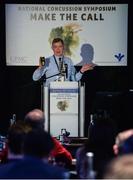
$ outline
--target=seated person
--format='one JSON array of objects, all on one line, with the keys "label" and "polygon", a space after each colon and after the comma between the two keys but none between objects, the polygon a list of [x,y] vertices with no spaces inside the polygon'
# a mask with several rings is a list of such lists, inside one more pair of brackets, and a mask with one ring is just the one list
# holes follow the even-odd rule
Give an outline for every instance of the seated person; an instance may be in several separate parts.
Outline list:
[{"label": "seated person", "polygon": [[[38,109],[35,109],[27,113],[24,119],[24,121],[28,124],[32,126],[32,128],[40,130],[40,129],[44,129],[45,125],[45,120],[43,111],[42,111]],[[68,167],[71,166],[72,162],[72,156],[70,152],[65,148],[62,145],[56,138],[52,137],[53,138],[54,146],[54,147],[50,154],[51,158],[52,159],[58,157],[63,157],[59,159],[63,159],[63,163],[64,163],[64,159],[66,159],[66,166],[64,167]]]},{"label": "seated person", "polygon": [[125,155],[119,156],[115,158],[110,162],[106,168],[106,170],[105,170],[103,178],[106,179],[133,179],[133,154],[127,154],[129,155]]},{"label": "seated person", "polygon": [[28,178],[37,179],[64,179],[69,175],[68,172],[63,169],[56,166],[54,166],[48,163],[48,159],[50,151],[52,150],[54,145],[51,137],[48,133],[43,130],[33,130],[28,132],[23,140],[23,151],[24,155],[23,158],[18,158],[20,159],[13,161],[8,162],[10,163],[5,164],[0,167],[0,178],[4,178],[21,179],[30,179]]}]

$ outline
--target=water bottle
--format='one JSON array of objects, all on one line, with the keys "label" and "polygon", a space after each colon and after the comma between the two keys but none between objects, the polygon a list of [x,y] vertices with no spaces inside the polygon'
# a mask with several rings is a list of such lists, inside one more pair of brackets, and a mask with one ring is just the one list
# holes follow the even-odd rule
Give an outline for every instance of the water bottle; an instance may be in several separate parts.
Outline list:
[{"label": "water bottle", "polygon": [[94,153],[92,152],[88,152],[86,153],[88,165],[87,176],[88,179],[95,179],[95,172],[93,168],[93,163]]}]

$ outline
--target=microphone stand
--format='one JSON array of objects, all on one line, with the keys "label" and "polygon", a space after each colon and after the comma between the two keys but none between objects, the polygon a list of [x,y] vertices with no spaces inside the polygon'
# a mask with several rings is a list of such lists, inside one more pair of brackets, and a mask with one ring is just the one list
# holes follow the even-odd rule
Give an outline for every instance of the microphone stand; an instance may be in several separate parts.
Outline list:
[{"label": "microphone stand", "polygon": [[43,112],[44,108],[44,84],[46,81],[48,79],[61,74],[62,73],[58,73],[58,74],[53,75],[46,78],[46,77],[45,73],[39,80],[39,81],[41,85],[41,109]]}]

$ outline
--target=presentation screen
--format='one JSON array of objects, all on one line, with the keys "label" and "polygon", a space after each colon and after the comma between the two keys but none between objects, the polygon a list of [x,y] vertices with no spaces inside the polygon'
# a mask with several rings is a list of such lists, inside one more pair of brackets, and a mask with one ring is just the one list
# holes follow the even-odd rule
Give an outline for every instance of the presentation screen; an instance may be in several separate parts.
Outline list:
[{"label": "presentation screen", "polygon": [[76,5],[68,4],[5,4],[6,30],[6,64],[9,66],[34,66],[39,64],[39,59],[41,56],[46,58],[53,54],[51,47],[51,43],[53,39],[58,37],[63,39],[65,44],[64,54],[72,59],[74,65],[82,65],[88,63],[93,63],[100,66],[126,66],[127,64],[128,24],[128,4],[74,4]]}]

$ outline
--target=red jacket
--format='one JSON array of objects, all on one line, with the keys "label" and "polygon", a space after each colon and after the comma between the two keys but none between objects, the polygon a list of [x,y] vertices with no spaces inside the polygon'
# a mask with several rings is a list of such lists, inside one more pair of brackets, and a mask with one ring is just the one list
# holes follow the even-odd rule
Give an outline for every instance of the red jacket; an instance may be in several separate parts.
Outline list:
[{"label": "red jacket", "polygon": [[53,150],[51,151],[50,156],[51,156],[60,161],[60,160],[64,162],[65,162],[66,166],[68,165],[69,167],[72,163],[72,156],[70,152],[65,148],[63,146],[57,139],[53,137],[53,140],[55,145]]}]

